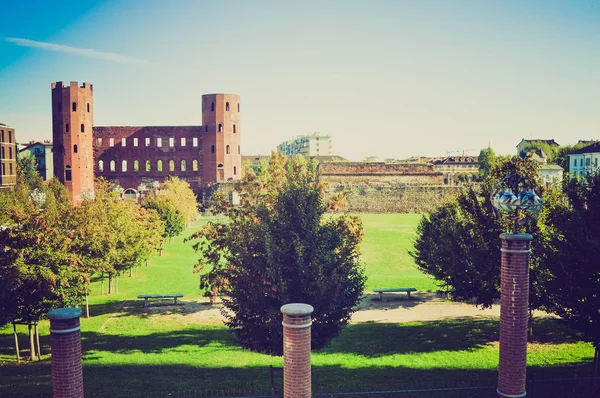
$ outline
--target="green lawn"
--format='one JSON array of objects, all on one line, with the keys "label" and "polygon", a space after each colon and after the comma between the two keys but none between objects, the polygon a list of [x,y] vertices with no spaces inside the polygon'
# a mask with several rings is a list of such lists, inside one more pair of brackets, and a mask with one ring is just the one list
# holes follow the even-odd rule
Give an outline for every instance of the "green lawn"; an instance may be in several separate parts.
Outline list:
[{"label": "green lawn", "polygon": [[[199,298],[198,276],[191,273],[196,256],[190,246],[179,239],[168,247],[165,256],[153,258],[151,266],[140,268],[137,277],[122,277],[119,283],[119,295],[100,296],[99,282],[94,283],[90,303],[92,318],[82,320],[82,329],[86,396],[146,396],[150,392],[218,389],[259,388],[268,390],[269,381],[268,365],[282,367],[282,358],[254,353],[238,347],[229,331],[215,319],[198,321],[197,316],[210,307],[192,302],[181,306],[154,306],[149,310],[144,309],[143,302],[134,298],[141,293],[184,293],[184,301]],[[313,385],[328,390],[380,390],[419,386],[430,387],[467,384],[494,385],[498,358],[498,319],[478,318],[400,324],[390,323],[366,323],[351,325],[325,349],[313,353]],[[417,270],[408,253],[419,215],[363,215],[366,234],[362,250],[368,276],[367,289],[379,287],[415,287],[419,289],[434,289],[436,284]],[[557,320],[540,318],[534,328],[535,334],[529,347],[528,372],[537,379],[589,374],[593,350],[590,344],[579,342],[576,335]],[[16,393],[25,396],[51,393],[48,324],[44,320],[40,328],[44,356],[41,362],[16,365],[11,328],[0,330],[0,396]],[[558,387],[542,396],[564,396]],[[21,345],[26,347],[26,337],[21,334]],[[281,385],[281,373],[275,379]]]}]

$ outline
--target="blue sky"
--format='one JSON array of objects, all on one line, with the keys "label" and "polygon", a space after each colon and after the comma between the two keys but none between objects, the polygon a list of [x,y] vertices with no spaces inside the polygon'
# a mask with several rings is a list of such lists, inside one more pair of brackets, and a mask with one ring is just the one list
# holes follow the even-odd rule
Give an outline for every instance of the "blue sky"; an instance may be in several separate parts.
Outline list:
[{"label": "blue sky", "polygon": [[561,144],[573,144],[579,139],[600,138],[600,4],[595,1],[448,1],[444,0],[392,1],[272,1],[246,0],[210,1],[62,1],[6,2],[0,27],[0,121],[16,128],[19,142],[51,138],[50,84],[55,81],[85,81],[94,84],[94,125],[201,125],[200,98],[203,93],[225,92],[241,94],[243,154],[267,154],[279,143],[299,134],[317,132],[332,135],[334,153],[359,161],[367,156],[402,159],[412,155],[443,156],[447,151],[468,150],[474,155],[489,143],[500,153],[512,153],[521,138],[553,138]]}]

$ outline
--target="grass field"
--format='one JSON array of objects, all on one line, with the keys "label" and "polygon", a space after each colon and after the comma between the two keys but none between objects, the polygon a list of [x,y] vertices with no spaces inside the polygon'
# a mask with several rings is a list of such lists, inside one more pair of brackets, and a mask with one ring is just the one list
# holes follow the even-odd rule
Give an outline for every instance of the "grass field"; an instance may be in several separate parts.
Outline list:
[{"label": "grass field", "polygon": [[[254,353],[236,346],[233,337],[218,319],[199,319],[209,306],[189,302],[182,306],[156,306],[151,310],[144,310],[142,301],[135,298],[140,293],[184,293],[184,301],[200,298],[197,275],[192,275],[192,266],[197,256],[189,245],[179,240],[168,246],[164,257],[153,257],[151,266],[140,268],[137,277],[121,277],[118,294],[101,296],[99,282],[94,282],[90,303],[91,319],[82,319],[82,331],[86,396],[147,396],[148,392],[248,388],[267,388],[269,384],[269,366],[282,367],[282,358]],[[463,383],[494,384],[498,359],[498,319],[477,318],[408,323],[363,323],[350,325],[326,348],[313,353],[313,385],[331,390],[381,390],[419,385],[436,386]],[[420,290],[435,289],[435,283],[417,270],[408,253],[419,215],[363,215],[366,234],[362,249],[368,277],[367,290],[378,287],[415,287]],[[528,355],[529,372],[538,379],[590,374],[593,351],[590,344],[579,342],[577,336],[557,320],[547,318],[537,320]],[[11,327],[0,330],[0,397],[11,393],[26,396],[51,393],[48,323],[43,321],[40,329],[44,361],[16,365]],[[26,347],[26,338],[22,328],[21,345]]]}]

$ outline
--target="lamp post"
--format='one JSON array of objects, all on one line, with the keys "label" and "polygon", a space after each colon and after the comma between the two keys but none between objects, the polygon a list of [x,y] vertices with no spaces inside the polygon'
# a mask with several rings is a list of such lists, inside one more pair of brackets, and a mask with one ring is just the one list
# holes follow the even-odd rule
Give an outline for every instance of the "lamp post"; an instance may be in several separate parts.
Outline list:
[{"label": "lamp post", "polygon": [[[497,393],[499,397],[518,398],[526,396],[526,373],[527,341],[529,298],[529,265],[530,243],[533,237],[529,234],[519,232],[520,227],[529,221],[532,215],[539,213],[543,204],[542,200],[533,189],[533,183],[528,177],[518,174],[508,174],[498,182],[491,194],[491,202],[496,209],[507,214],[508,218],[513,221],[513,228],[512,233],[503,233],[499,236],[502,242],[501,253],[501,299],[498,383]],[[512,190],[521,190],[516,196]]]}]

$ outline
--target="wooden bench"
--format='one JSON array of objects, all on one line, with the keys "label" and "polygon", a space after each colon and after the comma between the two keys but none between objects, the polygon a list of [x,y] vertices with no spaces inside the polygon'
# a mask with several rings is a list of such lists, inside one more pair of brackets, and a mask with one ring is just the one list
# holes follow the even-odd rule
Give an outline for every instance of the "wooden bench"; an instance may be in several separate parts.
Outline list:
[{"label": "wooden bench", "polygon": [[158,298],[158,299],[165,298],[173,298],[174,300],[174,305],[177,305],[177,299],[184,296],[183,294],[147,294],[145,295],[138,295],[138,298],[142,298],[145,299],[144,306],[145,307],[149,306],[148,305],[148,300]]},{"label": "wooden bench", "polygon": [[390,292],[406,292],[409,300],[411,297],[411,292],[414,292],[418,290],[415,288],[389,288],[387,289],[374,289],[373,288],[374,292],[379,293],[379,298],[382,302],[383,300],[383,293]]}]

